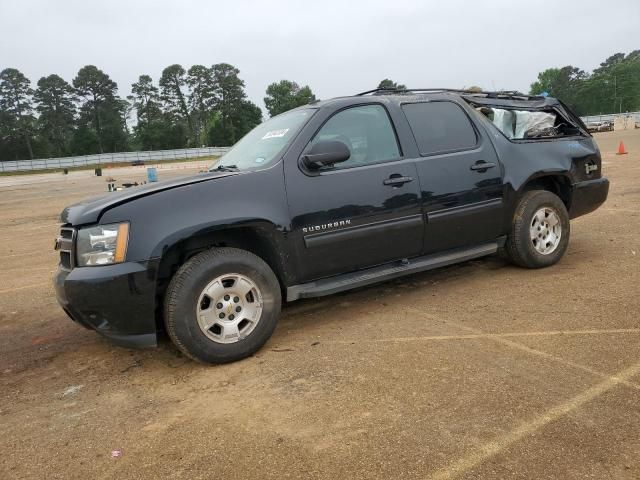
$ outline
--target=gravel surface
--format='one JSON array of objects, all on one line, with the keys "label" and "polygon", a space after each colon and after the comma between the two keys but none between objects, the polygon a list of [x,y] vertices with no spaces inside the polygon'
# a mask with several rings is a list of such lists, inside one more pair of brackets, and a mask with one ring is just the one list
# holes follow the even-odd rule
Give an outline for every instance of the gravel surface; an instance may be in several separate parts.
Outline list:
[{"label": "gravel surface", "polygon": [[[609,201],[596,212],[573,221],[569,251],[557,266],[531,272],[508,265],[497,256],[334,296],[287,305],[273,338],[256,356],[230,365],[206,367],[187,360],[166,342],[156,349],[137,351],[117,347],[70,321],[56,303],[50,280],[58,260],[51,247],[58,231],[58,214],[65,205],[106,191],[106,178],[112,175],[119,181],[144,179],[144,168],[120,168],[99,178],[85,174],[38,176],[0,179],[0,419],[0,478],[175,478],[258,479],[273,478],[532,479],[640,479],[640,130],[596,134],[604,159],[604,172],[612,182]],[[196,171],[199,166],[184,165],[160,171],[161,179]],[[622,138],[630,154],[621,156],[613,154]]]}]

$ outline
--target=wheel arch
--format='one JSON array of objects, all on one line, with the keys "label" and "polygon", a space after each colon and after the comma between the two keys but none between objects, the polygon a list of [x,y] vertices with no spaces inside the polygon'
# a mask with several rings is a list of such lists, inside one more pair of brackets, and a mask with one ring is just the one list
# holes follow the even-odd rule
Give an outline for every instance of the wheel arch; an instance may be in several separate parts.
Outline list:
[{"label": "wheel arch", "polygon": [[253,220],[231,225],[215,225],[193,231],[178,232],[164,242],[157,271],[156,286],[156,323],[159,329],[163,329],[163,322],[162,313],[165,293],[169,283],[177,270],[193,256],[203,251],[217,247],[232,247],[248,251],[256,255],[266,262],[273,271],[283,291],[290,282],[290,273],[286,266],[286,260],[284,256],[287,249],[284,244],[285,240],[282,232],[278,230],[274,224],[265,220]]},{"label": "wheel arch", "polygon": [[517,195],[518,201],[527,192],[533,190],[545,190],[555,194],[560,198],[568,211],[571,205],[572,182],[569,176],[564,172],[549,173],[547,172],[542,172],[533,175],[524,182],[518,190]]}]

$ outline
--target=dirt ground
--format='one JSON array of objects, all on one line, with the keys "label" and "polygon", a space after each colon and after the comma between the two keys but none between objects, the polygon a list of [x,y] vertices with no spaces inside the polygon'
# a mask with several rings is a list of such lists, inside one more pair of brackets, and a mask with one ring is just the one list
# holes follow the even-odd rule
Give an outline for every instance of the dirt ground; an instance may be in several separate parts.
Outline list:
[{"label": "dirt ground", "polygon": [[[52,246],[58,231],[58,214],[65,205],[107,190],[105,178],[92,177],[90,172],[0,179],[0,478],[179,478],[254,479],[275,478],[532,479],[640,479],[640,130],[596,134],[604,159],[604,173],[612,180],[609,200],[599,211],[573,221],[569,250],[559,265],[535,272],[510,266],[496,256],[322,299],[297,302],[286,307],[273,339],[254,357],[230,365],[206,367],[185,359],[168,342],[156,349],[137,351],[117,347],[70,321],[56,303],[50,280],[58,262]],[[143,179],[144,168],[110,171],[119,181]],[[190,172],[184,168],[161,170],[161,179]],[[630,154],[617,157],[614,153],[622,138]]]}]

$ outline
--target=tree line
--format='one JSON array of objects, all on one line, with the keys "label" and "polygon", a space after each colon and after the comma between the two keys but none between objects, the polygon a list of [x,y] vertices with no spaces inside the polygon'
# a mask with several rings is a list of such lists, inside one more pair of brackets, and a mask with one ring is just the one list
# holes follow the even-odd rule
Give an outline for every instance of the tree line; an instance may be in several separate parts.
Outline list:
[{"label": "tree line", "polygon": [[[529,92],[532,95],[546,94],[560,99],[579,115],[584,116],[640,111],[640,50],[635,50],[627,54],[623,53],[616,53],[610,56],[590,73],[571,65],[558,68],[549,68],[539,73],[536,81],[531,84]],[[385,88],[402,90],[406,87],[389,79],[380,82],[378,88]],[[477,86],[461,88],[470,92],[479,92],[484,89]]]},{"label": "tree line", "polygon": [[[247,98],[244,83],[237,68],[230,64],[220,63],[211,66],[193,65],[188,70],[177,64],[165,68],[156,84],[150,75],[141,75],[131,86],[131,94],[125,98],[118,96],[118,85],[104,72],[92,64],[82,67],[70,83],[55,73],[40,79],[34,89],[28,78],[16,68],[6,68],[0,72],[0,160],[11,160],[56,157],[123,151],[169,149],[190,147],[231,145],[263,120],[262,110]],[[593,115],[640,110],[640,49],[627,54],[617,53],[609,57],[590,73],[573,66],[544,69],[530,88],[531,95],[545,93],[561,99],[580,115]],[[309,86],[301,86],[291,80],[282,80],[267,86],[264,102],[270,117],[317,99]],[[385,78],[377,87],[402,90],[407,87]],[[478,86],[467,90],[481,90]]]},{"label": "tree line", "polygon": [[640,50],[635,50],[627,54],[617,53],[609,57],[590,73],[570,65],[559,68],[550,68],[540,72],[536,81],[530,85],[530,94],[540,94],[546,92],[551,96],[559,98],[581,116],[626,112],[640,111]]},{"label": "tree line", "polygon": [[[151,150],[209,146],[230,146],[263,120],[262,110],[247,98],[244,81],[239,77],[240,71],[230,64],[220,63],[211,66],[195,65],[187,70],[177,63],[165,68],[156,84],[150,75],[140,75],[137,81],[131,85],[131,94],[125,98],[118,96],[118,85],[104,71],[92,65],[83,66],[70,83],[58,75],[54,74],[40,78],[34,89],[28,78],[16,68],[6,68],[0,72],[0,160],[12,160],[57,157],[136,150]],[[268,113],[272,116],[315,100],[315,96],[308,86],[300,86],[291,80],[283,80],[268,86],[264,100]],[[135,117],[132,128],[127,121]]]}]

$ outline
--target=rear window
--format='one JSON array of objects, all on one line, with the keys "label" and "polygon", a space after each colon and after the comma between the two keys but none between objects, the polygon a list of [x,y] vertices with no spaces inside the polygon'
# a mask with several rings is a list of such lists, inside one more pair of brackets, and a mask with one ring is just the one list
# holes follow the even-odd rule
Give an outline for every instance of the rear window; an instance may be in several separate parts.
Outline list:
[{"label": "rear window", "polygon": [[460,106],[452,102],[436,102],[405,104],[402,107],[410,125],[421,155],[427,155],[469,149],[475,147],[477,143],[476,133],[469,119]]},{"label": "rear window", "polygon": [[522,110],[503,108],[482,106],[475,109],[484,115],[508,138],[512,140],[529,140],[579,135],[580,131],[577,127],[562,117],[559,113],[554,110]]}]

